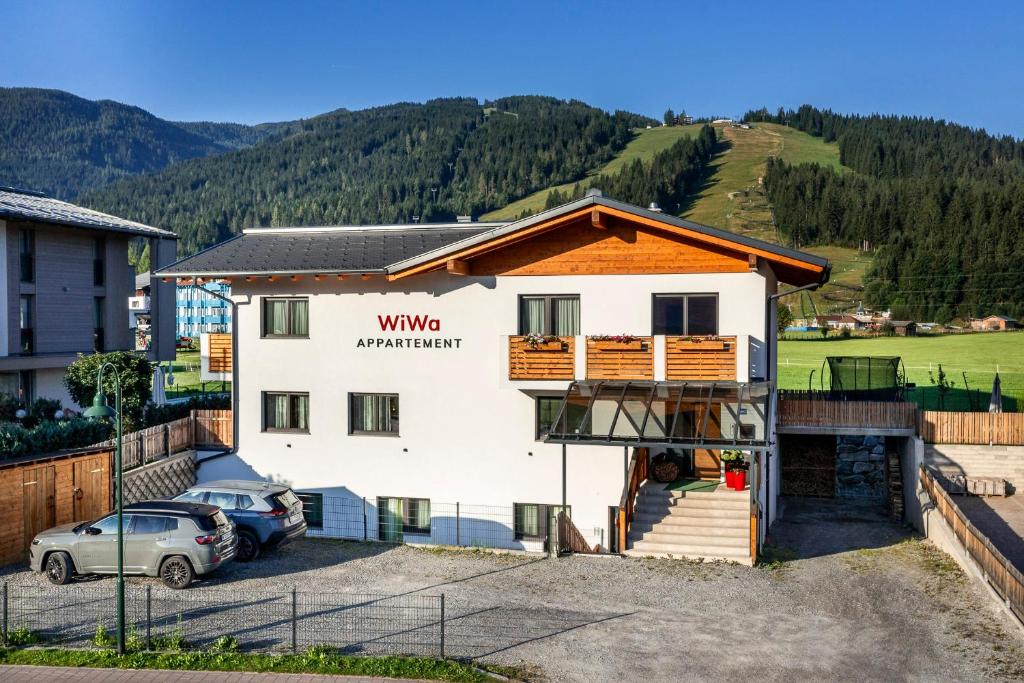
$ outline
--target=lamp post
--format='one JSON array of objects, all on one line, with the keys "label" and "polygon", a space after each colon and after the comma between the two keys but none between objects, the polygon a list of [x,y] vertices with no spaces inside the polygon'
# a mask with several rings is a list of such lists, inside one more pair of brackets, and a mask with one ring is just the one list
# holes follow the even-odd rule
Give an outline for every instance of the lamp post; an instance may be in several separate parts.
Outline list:
[{"label": "lamp post", "polygon": [[[111,363],[105,362],[98,371],[96,392],[92,406],[85,411],[85,417],[97,419],[108,418],[114,419],[116,432],[115,463],[115,503],[117,518],[117,575],[116,594],[117,628],[116,644],[118,654],[123,655],[125,651],[124,549],[123,505],[122,452],[122,401],[120,380],[115,367]],[[115,405],[113,409],[107,405],[107,400],[102,388],[102,380],[104,373],[108,369],[113,373],[115,381]]]}]

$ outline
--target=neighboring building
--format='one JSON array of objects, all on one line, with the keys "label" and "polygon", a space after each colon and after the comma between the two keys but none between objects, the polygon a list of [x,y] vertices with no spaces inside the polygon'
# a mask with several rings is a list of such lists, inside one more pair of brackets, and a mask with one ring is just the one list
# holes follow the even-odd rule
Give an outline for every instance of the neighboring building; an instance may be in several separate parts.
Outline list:
[{"label": "neighboring building", "polygon": [[[779,469],[774,443],[771,389],[776,358],[774,305],[767,305],[779,282],[800,286],[827,282],[830,265],[818,257],[597,196],[591,196],[512,223],[257,229],[158,271],[161,277],[230,279],[237,310],[238,453],[203,465],[201,478],[266,477],[288,482],[321,512],[324,535],[363,537],[363,509],[370,539],[453,542],[456,527],[467,545],[474,537],[503,538],[506,548],[538,549],[547,512],[565,504],[588,546],[619,547],[615,519],[624,492],[627,458],[677,450],[699,478],[720,479],[720,447],[751,452],[758,475],[751,520],[750,491],[734,495],[734,547],[644,549],[644,540],[629,535],[630,552],[693,554],[749,561],[751,544],[763,541],[769,518],[776,518]],[[471,503],[509,511],[500,517],[465,512]],[[456,501],[462,504],[461,527],[452,522]]]},{"label": "neighboring building", "polygon": [[891,325],[895,334],[899,336],[916,336],[917,328],[917,324],[912,321],[887,320],[887,322]]},{"label": "neighboring building", "polygon": [[970,320],[970,329],[977,331],[1000,331],[1013,330],[1017,329],[1018,323],[1014,318],[1003,315],[990,315],[988,317]]},{"label": "neighboring building", "polygon": [[[39,397],[56,398],[69,405],[70,401],[62,382],[65,367],[81,353],[134,349],[134,343],[129,328],[128,299],[135,290],[134,271],[127,260],[130,239],[149,239],[155,265],[173,262],[176,252],[176,236],[172,233],[29,192],[2,188],[0,192],[0,300],[5,312],[0,318],[0,392],[11,393],[27,401]],[[167,315],[160,331],[165,334],[153,348],[152,358],[173,359],[173,320]],[[157,296],[161,310],[171,312],[173,289],[166,285]]]},{"label": "neighboring building", "polygon": [[231,285],[223,281],[203,282],[201,288],[193,286],[192,280],[178,283],[176,298],[177,315],[176,330],[178,337],[198,338],[202,333],[231,333],[231,307],[227,302],[211,294],[211,292],[227,297],[231,294]]},{"label": "neighboring building", "polygon": [[135,276],[135,291],[133,296],[129,297],[128,305],[129,311],[129,326],[132,332],[136,351],[149,351],[152,345],[151,317],[150,313],[151,299],[150,295],[151,289],[151,273],[147,271]]},{"label": "neighboring building", "polygon": [[866,326],[854,316],[847,314],[841,314],[839,315],[825,315],[817,316],[815,320],[819,328],[826,326],[833,329],[862,329]]}]

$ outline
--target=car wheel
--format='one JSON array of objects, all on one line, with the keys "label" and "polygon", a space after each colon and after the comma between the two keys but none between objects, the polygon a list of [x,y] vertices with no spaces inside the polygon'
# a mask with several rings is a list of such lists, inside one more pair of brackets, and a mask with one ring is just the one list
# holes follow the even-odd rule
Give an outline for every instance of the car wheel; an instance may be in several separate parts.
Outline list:
[{"label": "car wheel", "polygon": [[64,551],[55,552],[48,556],[45,566],[45,572],[49,581],[56,585],[65,585],[71,582],[73,577],[73,565],[70,556]]},{"label": "car wheel", "polygon": [[179,556],[174,556],[165,560],[160,569],[160,577],[164,584],[173,589],[182,589],[187,587],[192,581],[194,577],[194,572],[190,563],[185,557]]},{"label": "car wheel", "polygon": [[245,530],[238,531],[237,544],[237,550],[236,559],[241,562],[248,562],[256,559],[260,554],[260,546],[258,538],[252,532]]}]

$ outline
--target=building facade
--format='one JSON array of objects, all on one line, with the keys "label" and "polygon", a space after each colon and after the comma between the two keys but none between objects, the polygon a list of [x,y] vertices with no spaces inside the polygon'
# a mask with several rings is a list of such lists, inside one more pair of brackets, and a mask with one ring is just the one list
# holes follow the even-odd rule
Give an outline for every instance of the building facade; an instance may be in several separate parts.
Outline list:
[{"label": "building facade", "polygon": [[[134,342],[129,326],[128,298],[135,292],[135,274],[127,259],[130,239],[149,239],[156,263],[170,264],[177,254],[175,234],[24,191],[0,189],[0,344],[0,392],[12,394],[26,403],[37,398],[55,398],[68,407],[72,405],[62,381],[65,368],[81,353],[134,349]],[[165,333],[163,345],[153,349],[153,358],[173,357],[173,338]],[[161,288],[163,310],[170,312],[174,301],[171,286]],[[165,330],[173,336],[172,318],[166,315]]]},{"label": "building facade", "polygon": [[231,329],[231,307],[228,302],[212,295],[210,291],[225,297],[230,296],[231,288],[230,284],[220,281],[204,282],[201,288],[193,286],[189,283],[179,283],[176,292],[176,332],[179,337],[197,338],[204,333],[229,333]]},{"label": "building facade", "polygon": [[[476,533],[507,533],[507,547],[537,549],[536,520],[565,503],[588,546],[610,547],[629,460],[655,423],[666,425],[673,416],[650,411],[656,391],[693,381],[694,386],[718,385],[734,391],[733,403],[709,409],[717,436],[730,433],[760,444],[765,466],[769,456],[768,404],[749,410],[734,393],[772,380],[775,304],[767,305],[780,280],[803,286],[827,280],[827,261],[593,195],[512,224],[257,229],[161,271],[160,276],[230,278],[237,318],[236,392],[239,438],[237,456],[215,460],[202,468],[202,477],[270,478],[311,494],[321,507],[363,505],[372,529],[397,515],[403,539],[442,542],[452,527],[439,518],[460,504],[514,511],[514,519],[487,519],[484,513],[460,522],[463,545]],[[584,418],[588,429],[633,421],[632,435],[603,442],[589,436],[566,448],[549,440],[555,422],[578,409],[565,406],[568,387],[588,391],[602,381],[637,380],[636,390],[652,392],[646,403],[652,426],[640,428],[633,399],[620,397],[618,408],[596,406]],[[721,466],[718,450],[693,450],[693,475],[718,480]],[[325,522],[324,533],[355,535]]]}]

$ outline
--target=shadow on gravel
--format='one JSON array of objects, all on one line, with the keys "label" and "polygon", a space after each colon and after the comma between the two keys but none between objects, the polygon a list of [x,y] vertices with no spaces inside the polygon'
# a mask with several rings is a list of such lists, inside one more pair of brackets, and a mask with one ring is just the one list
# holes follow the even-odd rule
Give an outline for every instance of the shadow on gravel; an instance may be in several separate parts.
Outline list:
[{"label": "shadow on gravel", "polygon": [[856,550],[888,547],[901,542],[913,534],[908,528],[890,519],[880,504],[861,504],[845,500],[784,497],[784,516],[773,525],[769,539],[772,546],[791,549],[794,560],[825,556]]}]

